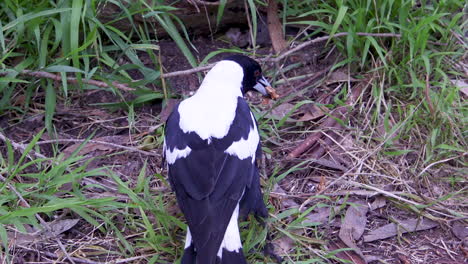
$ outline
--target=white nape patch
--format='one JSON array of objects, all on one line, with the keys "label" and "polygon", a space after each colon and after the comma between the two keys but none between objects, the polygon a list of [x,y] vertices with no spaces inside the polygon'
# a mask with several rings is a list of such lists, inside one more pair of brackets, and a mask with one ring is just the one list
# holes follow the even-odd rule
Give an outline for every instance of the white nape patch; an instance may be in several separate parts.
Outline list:
[{"label": "white nape patch", "polygon": [[195,132],[204,140],[212,137],[217,138],[221,138],[227,135],[230,127],[235,117],[238,97],[242,97],[241,89],[243,76],[243,70],[241,66],[235,62],[231,61],[220,61],[208,73],[197,92],[191,97],[181,102],[178,109],[180,116],[180,120],[179,125],[184,133]]},{"label": "white nape patch", "polygon": [[252,113],[250,112],[253,123],[253,127],[250,131],[248,135],[247,139],[242,138],[238,141],[232,143],[225,151],[225,153],[236,156],[242,160],[251,157],[253,163],[255,162],[256,152],[260,139],[256,124],[256,122]]},{"label": "white nape patch", "polygon": [[237,253],[242,249],[242,245],[238,226],[239,205],[238,203],[232,215],[228,225],[222,242],[218,251],[217,256],[222,259],[222,255],[223,249],[225,249],[231,252],[237,252]]},{"label": "white nape patch", "polygon": [[182,149],[174,148],[174,150],[172,152],[170,149],[166,148],[165,155],[166,153],[166,159],[168,164],[172,164],[175,163],[176,160],[187,157],[190,153],[191,152],[191,148],[187,146],[186,148]]},{"label": "white nape patch", "polygon": [[188,248],[188,246],[189,248],[192,242],[192,238],[191,233],[189,227],[187,227],[187,232],[186,236],[185,245],[184,249]]}]

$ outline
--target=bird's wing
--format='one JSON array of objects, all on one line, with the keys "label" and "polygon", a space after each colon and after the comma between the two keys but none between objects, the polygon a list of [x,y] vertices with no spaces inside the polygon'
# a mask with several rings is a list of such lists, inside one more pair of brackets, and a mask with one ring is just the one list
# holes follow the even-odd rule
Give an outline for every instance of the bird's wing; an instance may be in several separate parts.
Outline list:
[{"label": "bird's wing", "polygon": [[187,220],[195,247],[197,252],[204,251],[209,255],[216,255],[233,212],[246,189],[250,187],[254,176],[258,176],[254,161],[259,142],[259,137],[254,118],[247,104],[243,98],[239,97],[234,120],[230,126],[228,134],[222,138],[201,139],[196,132],[184,133],[180,128],[180,114],[177,107],[166,122],[165,145],[165,152],[168,164],[169,179],[176,194],[179,205]]}]

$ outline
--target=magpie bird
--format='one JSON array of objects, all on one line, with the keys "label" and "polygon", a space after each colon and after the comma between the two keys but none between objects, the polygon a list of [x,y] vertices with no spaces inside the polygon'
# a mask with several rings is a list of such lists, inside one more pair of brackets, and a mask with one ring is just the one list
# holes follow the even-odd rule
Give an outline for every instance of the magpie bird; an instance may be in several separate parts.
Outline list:
[{"label": "magpie bird", "polygon": [[268,214],[260,187],[258,167],[256,162],[261,154],[260,138],[255,118],[243,96],[249,91],[256,91],[266,96],[271,92],[269,82],[263,77],[261,67],[255,60],[243,55],[232,55],[217,63],[208,73],[196,93],[176,106],[166,122],[164,148],[164,153],[168,169],[169,182],[175,192],[178,204],[186,219],[188,225],[182,264],[247,264],[243,251],[237,221],[239,216],[246,216],[251,213],[258,217],[267,217]]}]

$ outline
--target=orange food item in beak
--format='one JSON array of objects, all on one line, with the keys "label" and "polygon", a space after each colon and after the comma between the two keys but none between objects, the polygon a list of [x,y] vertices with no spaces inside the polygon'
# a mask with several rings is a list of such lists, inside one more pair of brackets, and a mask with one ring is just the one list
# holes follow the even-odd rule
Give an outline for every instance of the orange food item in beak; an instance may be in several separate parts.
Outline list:
[{"label": "orange food item in beak", "polygon": [[275,100],[279,98],[280,96],[275,92],[277,91],[270,86],[266,86],[268,87],[265,87],[266,91],[267,91],[271,98],[271,99]]}]

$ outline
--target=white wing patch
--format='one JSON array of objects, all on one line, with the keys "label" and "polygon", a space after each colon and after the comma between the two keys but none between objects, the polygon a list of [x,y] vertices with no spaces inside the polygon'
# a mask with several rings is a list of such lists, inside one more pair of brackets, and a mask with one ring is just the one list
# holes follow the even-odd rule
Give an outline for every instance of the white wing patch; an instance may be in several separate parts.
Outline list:
[{"label": "white wing patch", "polygon": [[187,233],[186,238],[185,245],[184,249],[188,248],[188,246],[189,248],[192,242],[192,238],[191,233],[189,228],[187,226]]},{"label": "white wing patch", "polygon": [[191,152],[191,148],[187,146],[186,148],[182,149],[174,148],[174,150],[172,152],[170,149],[166,148],[165,155],[166,153],[166,159],[169,165],[175,163],[176,160],[187,157],[190,153]]},{"label": "white wing patch", "polygon": [[237,254],[242,247],[241,239],[239,234],[238,223],[239,205],[238,203],[232,215],[228,225],[222,242],[218,251],[217,256],[222,259],[222,255],[223,249],[225,249],[231,252],[237,252]]},{"label": "white wing patch", "polygon": [[235,156],[242,160],[251,157],[252,159],[252,163],[254,163],[256,154],[257,147],[260,139],[255,120],[252,113],[250,112],[253,123],[253,127],[250,131],[248,135],[247,139],[242,138],[238,141],[232,143],[225,151],[225,153]]}]

